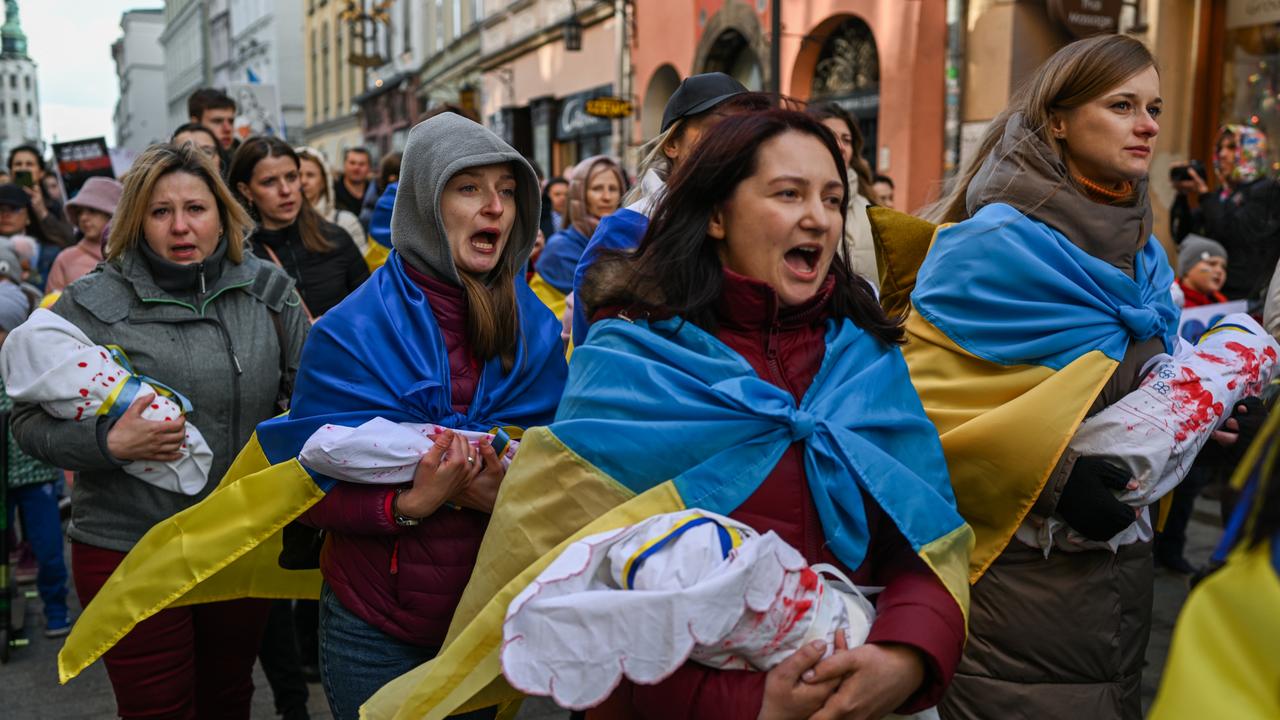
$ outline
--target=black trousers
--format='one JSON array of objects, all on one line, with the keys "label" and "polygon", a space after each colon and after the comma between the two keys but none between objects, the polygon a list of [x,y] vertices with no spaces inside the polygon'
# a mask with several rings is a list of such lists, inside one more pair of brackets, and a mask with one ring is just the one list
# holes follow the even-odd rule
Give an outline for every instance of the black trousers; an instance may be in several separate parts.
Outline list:
[{"label": "black trousers", "polygon": [[272,691],[276,713],[286,720],[309,720],[307,702],[309,694],[306,680],[301,668],[302,661],[299,651],[292,600],[277,600],[273,602],[259,653],[259,659]]}]

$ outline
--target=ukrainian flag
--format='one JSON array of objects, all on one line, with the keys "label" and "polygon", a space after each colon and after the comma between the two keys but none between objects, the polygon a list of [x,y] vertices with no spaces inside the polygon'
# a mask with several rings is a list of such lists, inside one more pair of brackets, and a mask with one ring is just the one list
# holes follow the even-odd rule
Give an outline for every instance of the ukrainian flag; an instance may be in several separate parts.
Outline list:
[{"label": "ukrainian flag", "polygon": [[1280,413],[1272,412],[1267,424],[1236,470],[1232,485],[1244,489],[1217,556],[1226,554],[1226,564],[1192,591],[1175,627],[1170,655],[1150,716],[1151,720],[1198,720],[1202,718],[1231,718],[1235,720],[1272,720],[1280,716],[1280,575],[1280,531],[1262,526],[1264,512],[1276,513],[1277,472],[1280,468]]},{"label": "ukrainian flag", "polygon": [[862,565],[869,541],[863,497],[876,501],[967,613],[967,562],[973,534],[957,512],[938,438],[911,386],[901,354],[845,320],[829,323],[824,361],[802,402],[757,376],[746,360],[708,333],[677,318],[660,322],[608,320],[593,325],[586,343],[577,349],[555,424],[528,431],[504,481],[473,575],[456,613],[443,651],[436,659],[388,684],[361,709],[365,718],[441,718],[455,712],[498,704],[520,696],[501,677],[502,625],[509,602],[570,543],[588,535],[638,522],[657,514],[698,507],[726,516],[753,494],[793,442],[803,442],[807,478],[829,547],[848,568]]},{"label": "ukrainian flag", "polygon": [[386,263],[392,250],[391,233],[391,219],[398,187],[398,183],[390,183],[378,199],[373,211],[368,232],[369,242],[364,255],[364,259],[371,273]]},{"label": "ukrainian flag", "polygon": [[1136,255],[1134,277],[1078,248],[1062,234],[1002,203],[984,206],[970,220],[938,228],[887,210],[872,209],[885,290],[882,301],[890,311],[910,309],[904,355],[925,410],[940,434],[960,512],[976,533],[976,545],[971,558],[970,577],[975,582],[1005,547],[1038,498],[1088,410],[1133,341],[1161,338],[1167,351],[1173,350],[1179,313],[1170,296],[1173,274],[1161,245],[1153,235]]},{"label": "ukrainian flag", "polygon": [[431,422],[458,429],[488,431],[495,427],[521,428],[551,422],[565,381],[566,369],[558,325],[523,282],[517,279],[520,333],[513,369],[506,373],[497,357],[484,365],[475,395],[465,414],[453,410],[447,350],[425,294],[407,277],[400,256],[392,250],[386,265],[314,326],[305,345],[289,414],[262,423],[214,492],[198,504],[154,526],[131,551],[77,621],[59,656],[59,677],[65,683],[94,661],[141,621],[168,607],[236,598],[318,598],[320,572],[284,570],[278,566],[282,528],[320,500],[336,481],[309,471],[296,460],[304,443],[321,426],[329,423],[354,427],[377,416],[396,422]]}]

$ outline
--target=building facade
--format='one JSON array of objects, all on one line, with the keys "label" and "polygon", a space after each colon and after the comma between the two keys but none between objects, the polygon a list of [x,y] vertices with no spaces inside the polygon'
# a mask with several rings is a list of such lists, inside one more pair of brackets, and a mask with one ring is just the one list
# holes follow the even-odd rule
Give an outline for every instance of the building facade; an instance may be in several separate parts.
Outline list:
[{"label": "building facade", "polygon": [[207,34],[207,45],[210,85],[214,87],[225,88],[230,83],[239,79],[232,76],[234,70],[231,52],[230,0],[206,0]]},{"label": "building facade", "polygon": [[0,156],[6,157],[9,150],[17,145],[30,144],[42,147],[38,83],[35,63],[28,54],[27,39],[20,22],[18,0],[5,0],[5,22],[0,31]]},{"label": "building facade", "polygon": [[305,66],[305,122],[304,141],[324,154],[333,169],[340,168],[343,153],[347,148],[361,146],[364,142],[353,99],[365,89],[365,71],[349,63],[351,45],[349,28],[341,16],[346,4],[341,0],[306,0],[306,9],[303,21],[303,54]]},{"label": "building facade", "polygon": [[422,80],[424,65],[454,51],[465,42],[465,33],[440,35],[438,31],[454,26],[447,13],[464,11],[457,3],[423,2],[419,0],[394,0],[376,8],[367,2],[363,9],[374,16],[364,21],[364,39],[348,49],[361,59],[365,68],[366,89],[355,98],[364,145],[378,158],[403,149],[410,129],[422,118],[431,100]]},{"label": "building facade", "polygon": [[111,46],[120,90],[114,113],[115,145],[139,154],[152,143],[167,141],[173,128],[168,122],[164,56],[159,40],[164,27],[163,11],[159,9],[125,11],[121,19],[122,36]]},{"label": "building facade", "polygon": [[[486,17],[481,25],[479,67],[483,74],[481,112],[487,125],[542,168],[547,176],[558,175],[587,156],[615,153],[615,122],[586,114],[586,100],[619,94],[619,32],[614,2],[571,2],[567,0],[536,0],[513,4]],[[653,14],[663,33],[681,33],[678,18],[656,19],[664,0],[646,1],[635,10],[639,17]],[[573,17],[579,33],[580,48],[572,51],[566,44],[566,25]]]},{"label": "building facade", "polygon": [[165,26],[160,38],[165,60],[165,86],[167,109],[167,126],[175,128],[188,121],[187,99],[193,91],[210,83],[209,66],[205,51],[206,19],[206,8],[203,0],[166,0],[164,11]]},{"label": "building facade", "polygon": [[[231,82],[227,88],[239,106],[254,102],[267,105],[272,94],[260,94],[236,85],[242,83],[273,88],[285,137],[291,143],[302,143],[305,125],[305,72],[303,45],[299,36],[304,16],[302,0],[283,2],[272,0],[230,0],[230,30]],[[273,113],[274,109],[266,106],[266,112]],[[248,135],[249,129],[240,132]]]},{"label": "building facade", "polygon": [[921,205],[943,175],[945,68],[947,43],[946,0],[925,2],[896,0],[816,0],[780,3],[779,73],[774,85],[770,42],[773,7],[765,0],[646,0],[636,11],[631,58],[638,118],[632,144],[657,135],[663,108],[681,80],[693,74],[715,71],[728,73],[753,90],[774,89],[797,100],[838,103],[857,118],[865,140],[866,159],[876,171],[893,177],[901,207]]}]

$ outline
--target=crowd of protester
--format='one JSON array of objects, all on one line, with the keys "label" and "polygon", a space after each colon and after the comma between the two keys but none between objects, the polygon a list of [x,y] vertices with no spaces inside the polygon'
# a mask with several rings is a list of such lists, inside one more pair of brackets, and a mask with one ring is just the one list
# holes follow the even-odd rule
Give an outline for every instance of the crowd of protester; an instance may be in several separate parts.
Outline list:
[{"label": "crowd of protester", "polygon": [[[1269,415],[1257,398],[1217,410],[1216,427],[1162,511],[1120,499],[1130,479],[1123,455],[1083,454],[1067,445],[1084,421],[1128,403],[1157,365],[1179,355],[1179,311],[1243,300],[1274,334],[1280,322],[1280,184],[1269,174],[1267,138],[1252,126],[1224,125],[1217,139],[1211,190],[1203,166],[1176,165],[1169,237],[1178,250],[1168,258],[1152,224],[1149,167],[1163,109],[1159,71],[1147,47],[1127,36],[1100,36],[1063,47],[1015,94],[943,197],[912,215],[895,210],[894,180],[873,170],[856,119],[837,104],[807,104],[752,91],[720,72],[688,77],[671,97],[633,177],[619,158],[589,156],[549,178],[493,133],[457,112],[439,112],[413,128],[401,155],[347,148],[335,174],[323,153],[269,136],[234,137],[235,102],[212,88],[191,95],[188,122],[138,157],[120,181],[94,177],[65,202],[37,147],[14,148],[0,193],[0,339],[42,307],[126,361],[128,374],[156,390],[119,393],[92,418],[63,419],[38,402],[10,401],[9,506],[17,509],[51,638],[72,633],[68,574],[81,604],[115,602],[134,549],[177,516],[208,519],[219,489],[240,480],[252,459],[321,489],[287,518],[280,567],[319,573],[318,596],[227,589],[219,599],[144,609],[102,655],[121,717],[249,717],[254,662],[260,660],[282,718],[307,718],[307,681],[320,681],[335,719],[351,719],[390,683],[435,659],[458,663],[457,634],[502,632],[473,607],[617,506],[653,497],[650,514],[696,507],[785,541],[811,567],[831,567],[852,585],[878,587],[868,636],[807,643],[777,664],[744,672],[690,660],[655,683],[623,678],[585,718],[879,718],[894,714],[947,717],[1139,718],[1156,564],[1188,576],[1201,570],[1185,556],[1187,523],[1203,489],[1218,485],[1234,559],[1204,583],[1242,583],[1240,567],[1275,536],[1276,485],[1264,467],[1244,490],[1228,482]],[[405,481],[389,485],[330,478],[295,461],[315,433],[378,419],[436,430]],[[191,495],[156,487],[129,468],[180,459],[196,426],[213,453],[206,485]],[[1173,668],[1193,679],[1196,641],[1177,638]],[[157,421],[142,417],[161,394],[181,402],[183,414]],[[58,495],[69,494],[70,574],[65,565]],[[1192,717],[1162,694],[1156,718]],[[1223,611],[1206,600],[1197,606],[1201,624]],[[511,437],[522,443],[513,460],[502,455]],[[252,516],[215,521],[252,527]],[[1265,632],[1236,644],[1274,642]],[[495,717],[492,707],[458,716]]]}]

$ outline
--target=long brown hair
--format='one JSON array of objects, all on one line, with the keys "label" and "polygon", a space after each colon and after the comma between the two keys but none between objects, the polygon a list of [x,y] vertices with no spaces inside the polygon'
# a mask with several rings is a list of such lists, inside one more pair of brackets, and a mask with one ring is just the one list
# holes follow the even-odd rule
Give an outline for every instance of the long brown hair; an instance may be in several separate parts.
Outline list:
[{"label": "long brown hair", "polygon": [[161,178],[174,173],[186,173],[203,181],[214,197],[227,246],[225,258],[238,265],[242,260],[242,250],[246,233],[252,228],[252,220],[224,184],[211,158],[189,143],[178,146],[168,144],[151,146],[138,157],[123,178],[123,192],[112,220],[106,251],[107,259],[114,260],[134,249],[143,237],[143,226],[155,187]]},{"label": "long brown hair", "polygon": [[[675,168],[639,248],[635,252],[605,251],[590,273],[611,274],[616,271],[621,282],[611,283],[593,302],[593,307],[619,307],[639,315],[678,316],[712,333],[717,330],[716,306],[723,290],[724,273],[716,242],[709,237],[708,229],[713,213],[727,201],[741,183],[756,173],[759,150],[769,140],[793,130],[816,138],[829,150],[835,168],[842,168],[845,162],[831,132],[817,120],[799,111],[777,109],[741,114],[722,119],[713,132],[700,139],[686,162]],[[904,334],[899,321],[886,316],[868,282],[853,272],[844,253],[836,253],[830,271],[836,278],[830,306],[835,317],[848,319],[887,344],[900,343]],[[849,201],[847,172],[839,173],[844,190],[839,216],[844,219]]]},{"label": "long brown hair", "polygon": [[1003,139],[1008,120],[1014,113],[1021,113],[1029,130],[1065,158],[1065,145],[1051,136],[1049,129],[1051,115],[1056,111],[1071,110],[1085,105],[1131,77],[1151,67],[1157,67],[1154,57],[1143,43],[1129,36],[1112,34],[1092,37],[1074,42],[1057,51],[1012,96],[1006,109],[991,121],[976,152],[943,198],[922,210],[923,217],[934,222],[957,222],[967,218],[966,196],[970,185],[984,163]]},{"label": "long brown hair", "polygon": [[[241,183],[247,185],[251,183],[254,170],[260,161],[269,157],[290,157],[300,172],[301,168],[299,155],[285,141],[269,136],[255,136],[246,140],[234,154],[228,173],[228,182],[241,204],[254,215],[252,201],[238,190]],[[325,253],[332,251],[334,247],[324,236],[320,228],[321,219],[300,188],[301,203],[299,214],[296,221],[303,246],[308,252]]]}]

